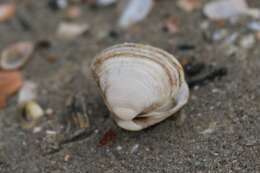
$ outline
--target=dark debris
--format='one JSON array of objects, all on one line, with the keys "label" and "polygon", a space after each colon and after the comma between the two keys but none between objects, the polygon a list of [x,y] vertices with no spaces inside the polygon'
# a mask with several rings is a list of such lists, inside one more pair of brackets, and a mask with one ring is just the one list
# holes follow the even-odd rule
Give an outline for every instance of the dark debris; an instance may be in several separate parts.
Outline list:
[{"label": "dark debris", "polygon": [[98,147],[106,146],[107,145],[113,142],[116,138],[116,133],[111,129],[109,129],[102,137],[100,141],[99,142]]},{"label": "dark debris", "polygon": [[187,63],[183,65],[186,76],[187,82],[190,88],[191,88],[198,85],[203,85],[207,83],[207,81],[212,81],[216,79],[219,79],[227,75],[227,68],[222,66],[214,66],[210,64],[206,64],[202,62],[197,62],[193,60],[191,61],[185,62]]}]

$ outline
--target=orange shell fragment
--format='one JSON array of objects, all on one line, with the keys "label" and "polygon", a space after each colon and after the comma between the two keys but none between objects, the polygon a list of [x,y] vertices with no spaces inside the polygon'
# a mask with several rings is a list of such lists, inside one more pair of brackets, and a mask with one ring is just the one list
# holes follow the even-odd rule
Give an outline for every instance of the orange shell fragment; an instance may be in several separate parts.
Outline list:
[{"label": "orange shell fragment", "polygon": [[7,98],[16,92],[21,88],[22,84],[22,76],[20,72],[16,71],[0,71],[0,108],[3,108],[5,106],[6,100]]},{"label": "orange shell fragment", "polygon": [[0,5],[0,22],[4,22],[8,20],[14,16],[16,11],[16,8],[15,4],[11,3],[7,4]]}]

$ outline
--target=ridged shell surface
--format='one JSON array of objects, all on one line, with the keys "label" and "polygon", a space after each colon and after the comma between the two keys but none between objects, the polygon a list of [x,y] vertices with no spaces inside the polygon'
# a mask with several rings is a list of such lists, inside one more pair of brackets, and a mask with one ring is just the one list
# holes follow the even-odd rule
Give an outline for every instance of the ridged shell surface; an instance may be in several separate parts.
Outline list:
[{"label": "ridged shell surface", "polygon": [[178,100],[179,94],[185,84],[185,101],[181,100],[186,103],[189,95],[182,68],[178,61],[170,54],[158,48],[146,45],[131,43],[124,43],[107,48],[98,55],[97,55],[92,64],[92,70],[97,83],[107,106],[112,113],[117,124],[121,127],[128,130],[139,130],[155,124],[170,116],[171,112],[178,104]]}]

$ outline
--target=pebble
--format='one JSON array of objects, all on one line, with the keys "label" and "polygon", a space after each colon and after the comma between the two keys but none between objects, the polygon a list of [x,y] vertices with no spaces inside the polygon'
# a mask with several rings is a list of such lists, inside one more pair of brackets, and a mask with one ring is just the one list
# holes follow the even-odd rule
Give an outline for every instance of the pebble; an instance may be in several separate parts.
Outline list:
[{"label": "pebble", "polygon": [[223,40],[228,34],[227,30],[225,29],[222,29],[215,31],[212,36],[212,40],[216,42],[217,41]]},{"label": "pebble", "polygon": [[54,112],[53,109],[49,108],[47,108],[45,112],[45,114],[49,116],[52,115],[53,115]]},{"label": "pebble", "polygon": [[230,45],[234,43],[237,39],[239,35],[239,33],[237,32],[235,32],[225,38],[224,42],[226,45]]},{"label": "pebble", "polygon": [[64,161],[66,161],[66,162],[70,160],[71,156],[68,154],[67,153],[64,157]]},{"label": "pebble", "polygon": [[210,25],[209,21],[206,20],[206,21],[201,22],[200,25],[200,29],[205,30],[207,30],[208,29]]},{"label": "pebble", "polygon": [[139,144],[135,144],[132,148],[130,152],[132,154],[136,152],[137,152],[138,148],[139,148]]},{"label": "pebble", "polygon": [[46,134],[49,135],[56,135],[58,133],[56,131],[52,130],[46,130]]},{"label": "pebble", "polygon": [[215,122],[213,122],[209,124],[209,127],[201,132],[200,133],[204,135],[210,134],[214,132],[215,131],[217,127],[217,123]]},{"label": "pebble", "polygon": [[253,34],[250,34],[243,36],[240,41],[239,43],[240,47],[241,47],[245,49],[249,49],[253,47],[256,41],[255,36]]},{"label": "pebble", "polygon": [[122,146],[118,146],[115,148],[119,151],[123,150],[122,149]]},{"label": "pebble", "polygon": [[34,127],[33,129],[33,133],[38,133],[42,131],[42,127]]},{"label": "pebble", "polygon": [[178,7],[185,11],[187,12],[191,12],[196,9],[199,9],[201,6],[201,0],[181,0],[177,1],[177,5],[180,6]]},{"label": "pebble", "polygon": [[248,23],[247,26],[248,28],[254,31],[260,31],[260,22],[252,21]]},{"label": "pebble", "polygon": [[66,14],[69,19],[74,19],[79,18],[82,14],[82,12],[79,6],[71,6],[67,9]]}]

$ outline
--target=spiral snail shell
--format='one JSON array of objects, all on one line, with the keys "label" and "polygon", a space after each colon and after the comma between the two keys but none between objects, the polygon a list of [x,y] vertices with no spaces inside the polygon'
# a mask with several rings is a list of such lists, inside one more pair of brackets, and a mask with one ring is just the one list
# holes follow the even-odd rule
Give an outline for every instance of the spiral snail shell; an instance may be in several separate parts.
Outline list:
[{"label": "spiral snail shell", "polygon": [[111,112],[117,124],[122,128],[133,131],[141,130],[162,121],[177,112],[181,107],[187,103],[189,95],[189,89],[185,81],[183,69],[182,67],[175,57],[165,51],[151,46],[132,43],[125,43],[110,47],[104,50],[94,58],[91,67],[95,79],[100,89],[106,105]]}]

